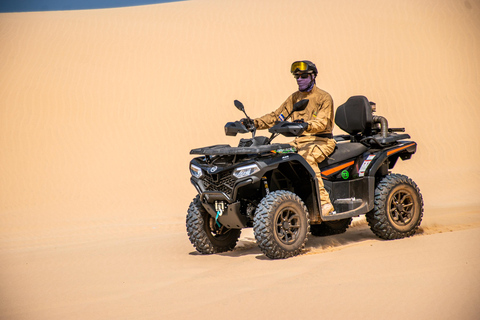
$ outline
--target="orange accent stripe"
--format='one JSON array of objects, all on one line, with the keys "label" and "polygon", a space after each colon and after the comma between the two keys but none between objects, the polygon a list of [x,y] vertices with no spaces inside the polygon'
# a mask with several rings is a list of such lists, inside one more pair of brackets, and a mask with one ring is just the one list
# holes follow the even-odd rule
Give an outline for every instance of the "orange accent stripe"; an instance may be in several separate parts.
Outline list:
[{"label": "orange accent stripe", "polygon": [[354,164],[354,161],[350,161],[350,162],[344,164],[333,168],[322,172],[322,176],[323,175],[327,176],[333,173],[341,170],[345,168]]},{"label": "orange accent stripe", "polygon": [[387,156],[391,155],[392,154],[407,148],[411,146],[415,145],[415,143],[411,143],[411,144],[404,146],[391,150],[387,152]]}]

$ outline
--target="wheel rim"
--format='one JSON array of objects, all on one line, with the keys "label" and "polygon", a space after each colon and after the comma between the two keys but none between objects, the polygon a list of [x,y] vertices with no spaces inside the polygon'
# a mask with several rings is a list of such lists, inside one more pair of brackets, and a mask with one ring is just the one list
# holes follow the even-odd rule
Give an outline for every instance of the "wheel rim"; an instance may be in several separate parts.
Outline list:
[{"label": "wheel rim", "polygon": [[299,237],[299,231],[301,226],[301,222],[300,217],[295,211],[289,208],[284,208],[278,215],[276,222],[276,233],[279,240],[283,243],[289,245],[295,243]]},{"label": "wheel rim", "polygon": [[392,220],[396,225],[401,226],[407,226],[411,222],[414,217],[414,200],[413,196],[409,190],[405,189],[398,190],[392,195],[389,206],[389,214]]}]

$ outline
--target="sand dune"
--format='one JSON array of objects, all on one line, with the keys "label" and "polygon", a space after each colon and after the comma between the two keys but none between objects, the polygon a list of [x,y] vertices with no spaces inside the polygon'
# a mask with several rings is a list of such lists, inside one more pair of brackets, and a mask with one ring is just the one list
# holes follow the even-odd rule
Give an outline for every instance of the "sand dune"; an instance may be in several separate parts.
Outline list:
[{"label": "sand dune", "polygon": [[[195,0],[186,2],[100,10],[0,14],[0,178],[0,285],[0,319],[98,319],[219,318],[233,312],[233,319],[323,315],[328,318],[403,318],[473,319],[480,313],[476,301],[480,287],[480,256],[477,249],[480,232],[480,107],[480,4],[475,1],[312,1]],[[331,94],[337,106],[353,95],[363,94],[377,103],[378,114],[387,117],[391,127],[405,127],[419,147],[412,160],[398,163],[395,170],[414,178],[425,199],[425,216],[421,234],[406,240],[387,242],[377,240],[360,219],[345,235],[310,240],[305,255],[285,261],[264,261],[249,229],[244,232],[238,249],[230,253],[208,257],[195,255],[184,230],[185,212],[196,191],[189,183],[188,161],[191,148],[219,143],[237,144],[237,139],[223,136],[224,123],[243,117],[232,105],[235,98],[244,103],[250,116],[260,116],[280,105],[297,87],[288,70],[292,60],[311,59],[320,69],[317,85]]]}]

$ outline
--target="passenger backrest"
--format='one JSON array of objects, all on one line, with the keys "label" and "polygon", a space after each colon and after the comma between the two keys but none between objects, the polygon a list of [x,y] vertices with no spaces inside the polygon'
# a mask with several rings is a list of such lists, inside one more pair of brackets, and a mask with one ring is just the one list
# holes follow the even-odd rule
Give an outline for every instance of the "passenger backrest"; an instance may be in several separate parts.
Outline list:
[{"label": "passenger backrest", "polygon": [[372,109],[368,100],[365,96],[352,96],[343,104],[337,108],[335,116],[335,122],[341,129],[350,134],[354,135],[360,133],[364,135],[370,135],[372,127]]}]

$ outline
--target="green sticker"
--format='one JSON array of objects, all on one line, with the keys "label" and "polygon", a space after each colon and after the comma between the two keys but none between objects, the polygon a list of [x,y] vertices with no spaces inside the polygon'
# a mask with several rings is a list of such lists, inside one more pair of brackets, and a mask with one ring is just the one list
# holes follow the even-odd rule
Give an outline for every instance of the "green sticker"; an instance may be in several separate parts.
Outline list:
[{"label": "green sticker", "polygon": [[343,170],[341,173],[342,178],[344,179],[348,179],[349,177],[349,172],[347,170]]},{"label": "green sticker", "polygon": [[292,153],[296,152],[296,150],[293,146],[292,148],[286,149],[279,149],[273,151],[276,153]]}]

